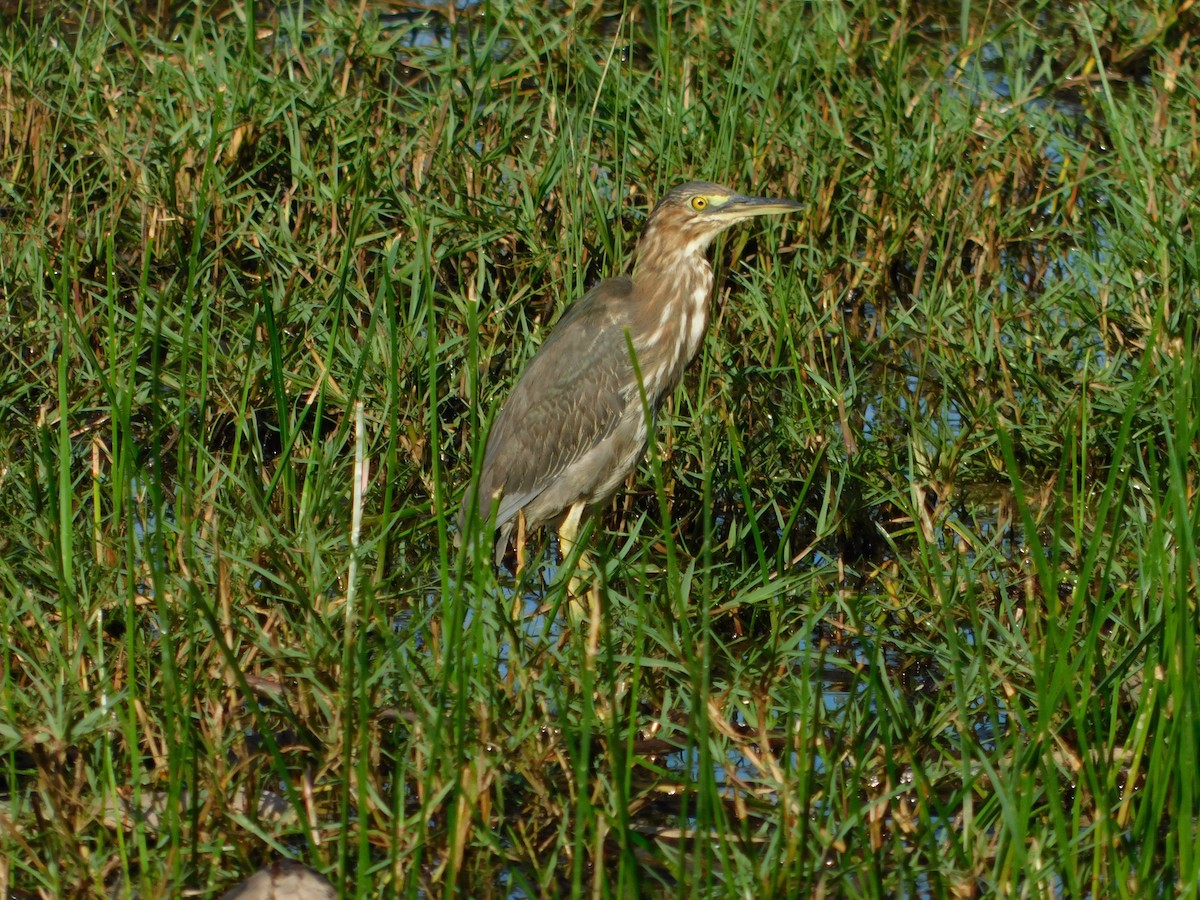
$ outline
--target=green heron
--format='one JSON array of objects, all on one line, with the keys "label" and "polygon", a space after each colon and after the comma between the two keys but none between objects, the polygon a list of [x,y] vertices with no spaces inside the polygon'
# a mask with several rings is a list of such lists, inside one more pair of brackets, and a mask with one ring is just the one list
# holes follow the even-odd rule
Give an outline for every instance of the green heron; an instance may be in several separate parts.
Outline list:
[{"label": "green heron", "polygon": [[739,221],[759,215],[788,213],[803,207],[795,201],[744,196],[714,183],[692,182],[671,189],[652,211],[637,245],[632,276],[603,280],[567,310],[526,368],[491,428],[476,492],[468,492],[459,519],[464,530],[468,514],[489,520],[495,506],[496,561],[499,565],[521,514],[527,527],[558,525],[564,558],[573,542],[582,516],[607,502],[642,458],[648,441],[647,410],[655,412],[696,354],[706,330],[714,275],[705,253],[716,235]]}]

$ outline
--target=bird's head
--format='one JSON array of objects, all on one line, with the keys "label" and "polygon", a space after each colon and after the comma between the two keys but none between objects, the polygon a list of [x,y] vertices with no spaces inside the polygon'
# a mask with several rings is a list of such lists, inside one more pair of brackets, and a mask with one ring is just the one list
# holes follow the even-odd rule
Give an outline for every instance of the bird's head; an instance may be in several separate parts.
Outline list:
[{"label": "bird's head", "polygon": [[[803,208],[803,204],[795,201],[742,195],[726,187],[707,182],[690,182],[672,189],[660,201],[650,215],[644,231],[642,252],[651,249],[660,253],[681,252],[687,255],[702,253],[719,233],[741,220],[762,215],[789,213]],[[650,249],[646,244],[658,245]]]}]

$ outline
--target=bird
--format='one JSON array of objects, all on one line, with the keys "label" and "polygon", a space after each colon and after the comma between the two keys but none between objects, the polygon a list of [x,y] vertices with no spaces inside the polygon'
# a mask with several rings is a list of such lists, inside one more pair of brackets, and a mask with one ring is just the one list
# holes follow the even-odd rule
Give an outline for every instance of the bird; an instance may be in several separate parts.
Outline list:
[{"label": "bird", "polygon": [[489,524],[479,533],[495,535],[495,564],[500,567],[520,516],[529,530],[542,526],[557,527],[564,559],[574,543],[581,520],[608,502],[644,456],[655,412],[681,380],[685,370],[699,350],[709,322],[714,273],[705,253],[717,235],[736,223],[756,216],[790,213],[805,207],[797,201],[744,195],[714,183],[693,180],[667,192],[650,213],[636,245],[631,275],[602,280],[565,311],[526,367],[490,427],[476,488],[466,490],[459,517],[460,533],[465,533],[469,516]]}]

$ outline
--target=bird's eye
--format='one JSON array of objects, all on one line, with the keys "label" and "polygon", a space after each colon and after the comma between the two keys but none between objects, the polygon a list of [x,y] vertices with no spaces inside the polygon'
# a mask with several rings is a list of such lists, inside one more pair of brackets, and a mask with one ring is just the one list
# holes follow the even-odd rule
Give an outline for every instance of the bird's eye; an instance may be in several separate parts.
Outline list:
[{"label": "bird's eye", "polygon": [[697,211],[702,211],[708,206],[708,200],[702,196],[699,196],[692,198],[691,203],[692,208]]}]

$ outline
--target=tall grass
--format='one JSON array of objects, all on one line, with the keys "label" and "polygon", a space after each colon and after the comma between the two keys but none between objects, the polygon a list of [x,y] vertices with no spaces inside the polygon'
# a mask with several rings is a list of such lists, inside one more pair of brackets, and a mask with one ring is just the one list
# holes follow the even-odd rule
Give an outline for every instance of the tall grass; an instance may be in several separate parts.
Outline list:
[{"label": "tall grass", "polygon": [[[456,8],[62,5],[7,10],[0,33],[0,663],[0,892],[20,896],[218,894],[271,858],[295,857],[327,873],[345,896],[760,895],[764,896],[1189,895],[1200,881],[1197,821],[1197,476],[1200,460],[1196,199],[1197,17],[1186,5],[1125,2],[1072,10],[931,4],[589,5],[555,11],[516,0]],[[588,535],[596,606],[570,625],[567,574],[548,549],[516,578],[458,539],[453,517],[495,408],[568,302],[623,265],[654,197],[693,176],[807,202],[800,217],[737,229],[718,242],[713,324],[701,355],[664,411],[646,464]]]}]

